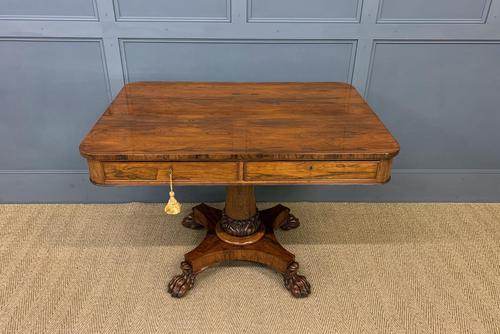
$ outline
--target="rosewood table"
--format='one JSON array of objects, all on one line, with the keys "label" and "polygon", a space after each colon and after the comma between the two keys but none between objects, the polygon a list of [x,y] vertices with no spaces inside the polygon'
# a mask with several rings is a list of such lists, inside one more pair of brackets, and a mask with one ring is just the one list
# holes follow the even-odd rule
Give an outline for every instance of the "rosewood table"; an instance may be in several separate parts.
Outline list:
[{"label": "rosewood table", "polygon": [[200,203],[181,223],[191,229],[206,228],[206,238],[193,250],[186,254],[181,266],[182,273],[170,280],[168,289],[173,297],[182,297],[192,288],[196,276],[209,266],[224,260],[242,260],[258,262],[271,267],[283,275],[285,287],[296,297],[304,297],[310,294],[311,288],[305,277],[298,274],[298,265],[294,255],[280,245],[274,234],[275,229],[289,230],[299,227],[299,221],[286,206],[278,205],[270,209],[258,211],[253,185],[300,184],[377,184],[389,182],[392,158],[399,153],[399,145],[365,101],[351,85],[343,83],[214,83],[180,82],[136,82],[125,86],[80,145],[80,154],[88,160],[90,180],[97,185],[167,185],[172,174],[174,185],[227,185],[225,208],[221,211]]}]

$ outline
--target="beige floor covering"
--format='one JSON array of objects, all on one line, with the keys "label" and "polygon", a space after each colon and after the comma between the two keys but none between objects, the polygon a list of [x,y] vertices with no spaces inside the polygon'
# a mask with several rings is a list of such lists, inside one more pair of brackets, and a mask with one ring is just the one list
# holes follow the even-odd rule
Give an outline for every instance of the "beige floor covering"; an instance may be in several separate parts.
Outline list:
[{"label": "beige floor covering", "polygon": [[[166,292],[166,282],[177,272],[181,257],[203,238],[204,232],[185,229],[179,223],[180,216],[168,217],[162,214],[162,205],[133,203],[116,205],[0,205],[0,332],[5,333],[341,333],[500,333],[500,204],[402,204],[292,203],[288,204],[301,220],[301,228],[287,232],[278,232],[279,239],[296,254],[303,274],[307,276],[313,287],[313,295],[303,300],[293,299],[283,287],[280,275],[259,265],[234,261],[209,269],[198,276],[194,289],[183,299],[173,299]],[[183,213],[187,213],[190,205],[185,205]]]}]

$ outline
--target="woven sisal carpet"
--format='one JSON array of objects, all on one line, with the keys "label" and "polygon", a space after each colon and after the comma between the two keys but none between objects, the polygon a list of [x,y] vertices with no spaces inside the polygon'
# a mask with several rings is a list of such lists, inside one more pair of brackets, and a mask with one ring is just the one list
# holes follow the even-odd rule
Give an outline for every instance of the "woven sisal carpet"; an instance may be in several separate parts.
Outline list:
[{"label": "woven sisal carpet", "polygon": [[[219,265],[199,275],[194,287],[184,299],[175,300],[166,293],[166,284],[172,275],[178,273],[181,257],[202,239],[204,232],[185,229],[178,223],[182,216],[168,217],[162,214],[162,204],[132,204],[118,205],[0,205],[0,333],[338,333],[500,333],[500,204],[327,204],[289,203],[293,213],[301,219],[301,228],[287,232],[278,232],[278,236],[288,249],[296,253],[301,269],[313,286],[313,293],[308,299],[296,300],[283,288],[281,276],[257,264],[238,262]],[[183,215],[190,207],[185,205]]]}]

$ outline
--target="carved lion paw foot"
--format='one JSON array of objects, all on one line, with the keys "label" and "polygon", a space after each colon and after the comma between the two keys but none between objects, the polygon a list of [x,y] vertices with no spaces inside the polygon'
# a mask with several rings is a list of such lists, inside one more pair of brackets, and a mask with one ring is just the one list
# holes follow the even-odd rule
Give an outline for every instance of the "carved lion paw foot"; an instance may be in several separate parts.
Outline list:
[{"label": "carved lion paw foot", "polygon": [[168,285],[168,291],[172,297],[180,298],[184,296],[187,292],[187,291],[191,289],[194,284],[194,281],[197,274],[193,274],[191,265],[187,262],[183,261],[181,265],[182,274],[174,276]]},{"label": "carved lion paw foot", "polygon": [[204,228],[204,226],[200,224],[197,223],[194,219],[193,213],[191,213],[182,220],[182,225],[185,227],[192,229],[200,229]]},{"label": "carved lion paw foot", "polygon": [[293,214],[289,214],[287,220],[279,227],[283,230],[287,231],[293,229],[294,229],[300,226],[300,222],[298,218],[296,218]]},{"label": "carved lion paw foot", "polygon": [[284,283],[285,287],[289,290],[294,297],[299,298],[303,298],[308,296],[311,292],[311,287],[309,283],[304,276],[296,274],[300,265],[296,262],[292,262],[288,267],[286,272],[283,274],[284,278]]}]

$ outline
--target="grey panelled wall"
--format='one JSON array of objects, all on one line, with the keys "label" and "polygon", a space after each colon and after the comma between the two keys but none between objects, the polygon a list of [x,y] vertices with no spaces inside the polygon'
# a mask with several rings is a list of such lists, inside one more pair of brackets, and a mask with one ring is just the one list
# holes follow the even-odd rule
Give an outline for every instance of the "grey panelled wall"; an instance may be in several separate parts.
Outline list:
[{"label": "grey panelled wall", "polygon": [[418,1],[412,0],[380,0],[380,8],[377,22],[381,23],[385,22],[390,23],[485,23],[490,5],[492,0],[422,0]]},{"label": "grey panelled wall", "polygon": [[181,80],[206,81],[351,81],[356,45],[356,41],[338,40],[307,41],[255,40],[250,41],[232,40],[174,40],[122,40],[122,50],[125,81],[157,80]]},{"label": "grey panelled wall", "polygon": [[209,21],[230,22],[230,0],[179,0],[175,1],[147,0],[138,1],[136,0],[113,0],[116,17],[118,21],[189,21]]},{"label": "grey panelled wall", "polygon": [[96,2],[90,0],[52,0],[48,1],[26,0],[2,0],[0,3],[0,19],[25,20],[89,20],[98,21]]},{"label": "grey panelled wall", "polygon": [[[77,169],[82,168],[82,162],[74,146],[86,133],[85,127],[90,127],[106,105],[110,97],[101,40],[89,40],[30,38],[0,38],[0,80],[1,104],[0,147],[1,153],[0,170],[18,170]],[[2,188],[2,196],[6,189]]]},{"label": "grey panelled wall", "polygon": [[[500,201],[500,65],[500,0],[141,0],[18,0],[0,2],[0,202],[101,202],[165,200],[167,189],[163,187],[124,188],[102,188],[89,184],[84,160],[78,154],[78,142],[124,83],[139,80],[344,81],[353,82],[400,141],[402,152],[396,160],[392,182],[384,186],[329,187],[325,186],[270,187],[258,189],[259,200],[362,201]],[[183,201],[223,200],[223,189],[219,187],[184,187],[177,191]]]}]

